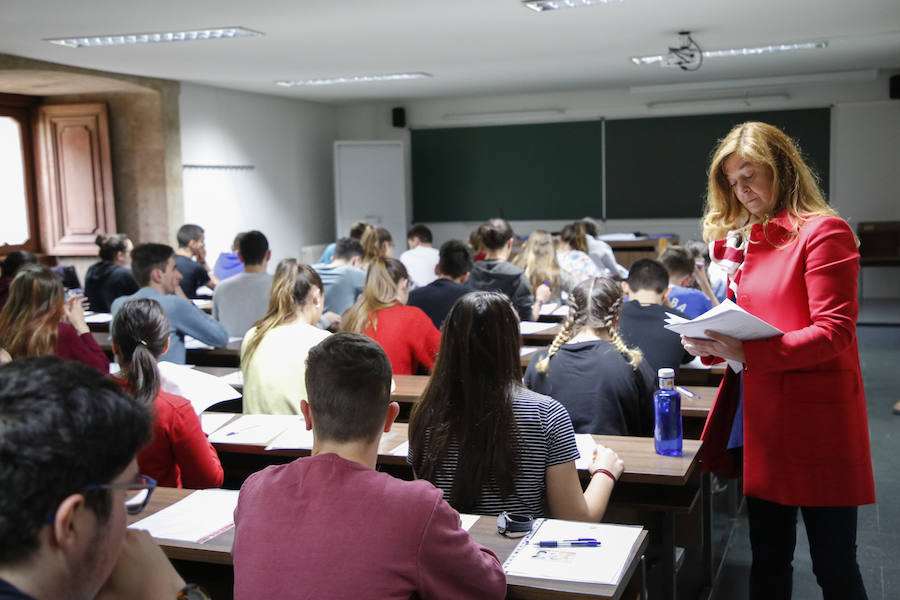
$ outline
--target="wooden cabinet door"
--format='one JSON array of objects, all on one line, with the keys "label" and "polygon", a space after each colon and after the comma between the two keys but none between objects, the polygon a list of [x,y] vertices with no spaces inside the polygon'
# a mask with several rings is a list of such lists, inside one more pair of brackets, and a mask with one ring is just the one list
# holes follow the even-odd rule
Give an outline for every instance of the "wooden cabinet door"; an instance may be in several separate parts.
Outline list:
[{"label": "wooden cabinet door", "polygon": [[95,237],[100,233],[114,233],[116,229],[111,169],[107,109],[105,104],[43,105],[38,110],[37,148],[39,171],[38,199],[42,220],[41,230],[44,250],[47,254],[71,256],[96,254]]}]

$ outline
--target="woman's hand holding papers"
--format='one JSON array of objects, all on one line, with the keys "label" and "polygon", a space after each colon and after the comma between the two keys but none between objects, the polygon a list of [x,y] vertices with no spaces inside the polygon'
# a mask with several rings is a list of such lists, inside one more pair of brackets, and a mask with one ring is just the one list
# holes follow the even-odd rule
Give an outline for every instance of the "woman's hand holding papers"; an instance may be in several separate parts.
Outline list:
[{"label": "woman's hand holding papers", "polygon": [[713,331],[708,330],[704,332],[710,339],[692,338],[681,336],[681,342],[686,351],[695,356],[715,356],[723,359],[736,361],[741,363],[745,363],[745,356],[743,348],[743,342],[736,338]]},{"label": "woman's hand holding papers", "polygon": [[610,472],[614,475],[616,480],[620,478],[624,470],[624,463],[614,450],[599,443],[594,451],[592,464],[590,466],[589,471],[593,473],[598,470],[605,470]]}]

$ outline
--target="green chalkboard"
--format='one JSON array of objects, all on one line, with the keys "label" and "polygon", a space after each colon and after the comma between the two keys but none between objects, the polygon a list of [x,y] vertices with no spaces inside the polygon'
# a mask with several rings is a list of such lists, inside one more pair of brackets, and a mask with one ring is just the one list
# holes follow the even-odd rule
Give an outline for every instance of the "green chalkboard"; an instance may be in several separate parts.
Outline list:
[{"label": "green chalkboard", "polygon": [[692,218],[701,216],[706,192],[707,172],[711,155],[720,139],[736,124],[747,121],[762,121],[779,127],[798,142],[808,163],[821,176],[820,184],[827,195],[830,146],[830,108],[797,110],[618,120],[607,120],[606,135],[606,183],[607,205],[606,218],[616,219],[633,218]]},{"label": "green chalkboard", "polygon": [[602,121],[432,129],[414,129],[411,134],[413,201],[413,222],[432,222],[472,220],[478,221],[497,216],[513,219],[537,220],[550,219],[574,219],[589,215],[602,216]]}]

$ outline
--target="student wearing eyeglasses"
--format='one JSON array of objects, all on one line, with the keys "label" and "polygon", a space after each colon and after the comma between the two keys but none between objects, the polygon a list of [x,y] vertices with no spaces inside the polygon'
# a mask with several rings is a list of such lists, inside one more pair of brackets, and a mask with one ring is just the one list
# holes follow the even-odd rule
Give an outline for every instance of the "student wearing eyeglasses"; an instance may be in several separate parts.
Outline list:
[{"label": "student wearing eyeglasses", "polygon": [[126,514],[140,512],[149,499],[154,483],[138,473],[136,453],[149,440],[151,417],[147,408],[133,401],[114,381],[86,366],[52,357],[20,358],[0,367],[0,471],[0,593],[0,600],[48,600],[60,598],[128,598],[132,600],[175,598],[188,588],[147,532],[126,529]]}]

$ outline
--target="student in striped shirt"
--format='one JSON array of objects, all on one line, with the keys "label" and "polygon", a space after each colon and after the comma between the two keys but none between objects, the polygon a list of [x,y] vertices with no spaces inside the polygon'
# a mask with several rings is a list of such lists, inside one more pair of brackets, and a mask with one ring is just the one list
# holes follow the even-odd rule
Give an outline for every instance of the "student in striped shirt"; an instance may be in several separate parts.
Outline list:
[{"label": "student in striped shirt", "polygon": [[583,492],[574,463],[578,456],[571,420],[564,407],[551,398],[530,391],[522,386],[519,353],[518,317],[506,296],[495,292],[473,292],[457,300],[446,320],[440,349],[430,383],[412,413],[409,426],[410,442],[409,460],[417,476],[442,489],[448,502],[459,511],[493,515],[506,511],[580,521],[599,521],[603,515],[614,484],[624,469],[623,461],[610,449],[599,445],[590,468],[592,475],[588,488]]}]

